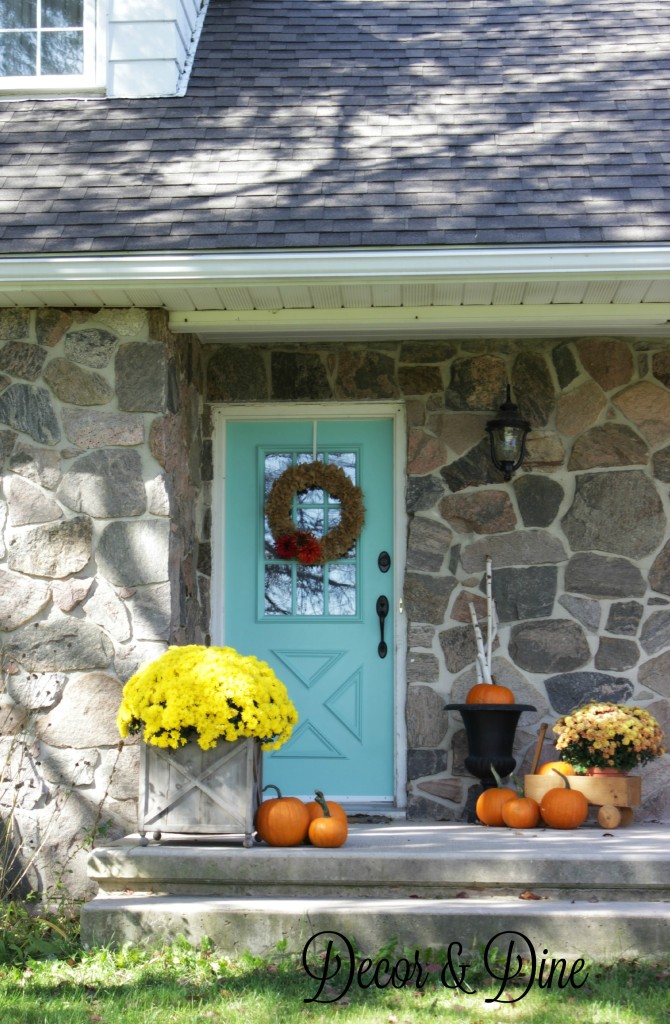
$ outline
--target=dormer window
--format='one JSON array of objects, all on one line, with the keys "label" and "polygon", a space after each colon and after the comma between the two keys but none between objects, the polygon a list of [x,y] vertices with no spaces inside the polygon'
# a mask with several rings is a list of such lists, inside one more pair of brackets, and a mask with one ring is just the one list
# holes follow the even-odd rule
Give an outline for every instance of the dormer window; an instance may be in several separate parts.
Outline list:
[{"label": "dormer window", "polygon": [[96,15],[96,0],[0,0],[0,88],[7,90],[62,89],[66,87],[80,88],[95,85]]}]

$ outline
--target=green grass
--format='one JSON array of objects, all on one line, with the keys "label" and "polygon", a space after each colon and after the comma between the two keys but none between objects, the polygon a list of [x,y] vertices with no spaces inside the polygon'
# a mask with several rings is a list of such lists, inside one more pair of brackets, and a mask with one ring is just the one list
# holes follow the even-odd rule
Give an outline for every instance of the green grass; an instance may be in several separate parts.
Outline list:
[{"label": "green grass", "polygon": [[[501,982],[493,979],[504,970],[505,956],[483,961],[482,951],[468,955],[470,991],[446,989],[439,981],[443,963],[429,951],[420,952],[425,984],[419,989],[411,982],[401,988],[365,986],[372,974],[364,970],[341,999],[342,982],[333,977],[320,996],[333,1002],[306,1002],[316,995],[324,968],[324,955],[316,955],[304,967],[301,958],[278,951],[267,959],[244,956],[231,960],[205,941],[197,950],[181,939],[161,949],[152,951],[129,946],[119,950],[82,951],[78,941],[76,917],[67,914],[31,916],[19,908],[8,914],[6,907],[0,916],[7,954],[0,966],[0,1024],[234,1024],[317,1024],[332,1021],[360,1024],[505,1024],[508,1020],[521,1024],[642,1024],[670,1024],[670,957],[586,964],[578,979],[586,981],[580,988],[552,986],[546,989],[528,985],[528,964],[523,965],[524,976],[508,983],[500,995]],[[394,963],[403,955],[400,950],[379,951],[375,959],[385,955]],[[389,979],[383,971],[378,975],[381,985]],[[449,970],[445,978],[454,984]]]}]

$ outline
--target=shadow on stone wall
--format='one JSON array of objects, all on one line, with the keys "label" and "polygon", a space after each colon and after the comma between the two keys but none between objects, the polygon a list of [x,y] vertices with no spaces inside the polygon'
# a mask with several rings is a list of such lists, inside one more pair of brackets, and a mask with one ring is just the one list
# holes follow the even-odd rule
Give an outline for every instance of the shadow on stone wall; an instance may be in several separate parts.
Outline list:
[{"label": "shadow on stone wall", "polygon": [[204,635],[197,569],[199,534],[197,499],[201,486],[202,373],[199,342],[170,336],[163,311],[122,310],[0,310],[0,453],[3,459],[3,490],[0,499],[0,641],[3,692],[0,696],[0,752],[6,755],[5,777],[0,778],[0,814],[12,816],[13,840],[22,858],[32,862],[29,884],[51,889],[61,874],[70,892],[86,889],[84,848],[94,834],[116,837],[136,827],[138,748],[133,742],[118,750],[117,712],[123,684],[142,662],[161,654],[168,642],[201,642]]}]

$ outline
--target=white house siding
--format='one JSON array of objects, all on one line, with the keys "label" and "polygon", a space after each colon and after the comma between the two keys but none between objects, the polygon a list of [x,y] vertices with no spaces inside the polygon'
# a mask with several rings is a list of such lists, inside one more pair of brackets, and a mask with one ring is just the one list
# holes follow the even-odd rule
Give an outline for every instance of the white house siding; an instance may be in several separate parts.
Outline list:
[{"label": "white house siding", "polygon": [[148,97],[173,96],[180,90],[194,55],[199,29],[207,5],[199,0],[148,0],[138,3],[134,0],[111,0],[108,21],[108,51],[107,94],[111,97]]}]

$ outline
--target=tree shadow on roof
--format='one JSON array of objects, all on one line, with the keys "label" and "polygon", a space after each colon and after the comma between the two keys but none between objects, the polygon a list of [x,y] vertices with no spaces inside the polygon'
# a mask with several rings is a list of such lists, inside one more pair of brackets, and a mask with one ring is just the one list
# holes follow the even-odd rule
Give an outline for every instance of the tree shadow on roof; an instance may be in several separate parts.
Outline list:
[{"label": "tree shadow on roof", "polygon": [[666,84],[670,58],[668,15],[660,8],[545,0],[534,3],[399,3],[388,0],[217,1],[210,6],[186,96],[151,100],[52,99],[0,103],[5,170],[0,250],[7,252],[201,250],[292,247],[667,240],[670,223],[670,183],[664,138],[670,106]]}]

